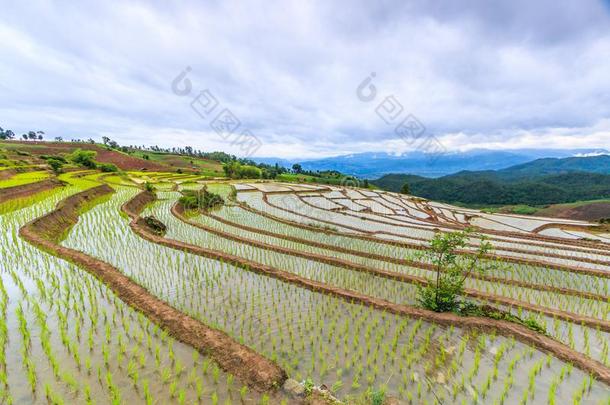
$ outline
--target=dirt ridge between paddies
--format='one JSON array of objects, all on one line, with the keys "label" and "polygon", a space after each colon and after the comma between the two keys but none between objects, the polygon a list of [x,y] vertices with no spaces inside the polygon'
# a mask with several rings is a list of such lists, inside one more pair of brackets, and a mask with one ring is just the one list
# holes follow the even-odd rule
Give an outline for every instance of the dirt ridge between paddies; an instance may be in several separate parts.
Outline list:
[{"label": "dirt ridge between paddies", "polygon": [[[610,244],[602,241],[589,242],[582,240],[575,240],[531,233],[495,230],[490,228],[484,228],[474,225],[470,225],[474,230],[485,235],[492,241],[502,241],[503,239],[496,237],[513,238],[520,240],[536,241],[536,243],[545,244],[549,242],[577,248],[590,248],[605,249],[610,248]],[[336,213],[358,219],[363,219],[359,214],[352,212],[348,209],[342,209],[337,211],[327,208],[317,206],[303,199],[302,194],[294,193],[301,203],[315,209],[317,209],[331,213]],[[389,217],[386,215],[374,212],[370,212],[371,217],[367,217],[367,221],[384,225],[397,226],[395,222],[388,221]],[[438,222],[431,222],[427,220],[430,225],[436,225],[437,228],[460,230],[467,228],[467,225],[455,226],[450,224]],[[397,220],[402,223],[398,226],[414,229],[425,230],[431,231],[430,227],[414,224],[410,224],[398,219]],[[382,233],[395,236],[402,236],[391,232],[381,231],[377,231],[372,234]],[[279,208],[266,199],[267,203]],[[348,228],[353,228],[345,225],[339,225]],[[429,214],[429,210],[423,210]],[[490,220],[493,222],[499,222],[496,220]]]},{"label": "dirt ridge between paddies", "polygon": [[[494,260],[501,260],[506,262],[529,265],[545,267],[604,278],[610,278],[610,271],[581,267],[564,265],[557,263],[533,259],[519,258],[511,256],[492,253],[485,256],[486,258]],[[356,235],[356,237],[390,245],[406,247],[416,249],[423,250],[427,247],[418,244],[401,241],[394,241],[390,242],[373,236],[374,232],[364,231],[358,228],[332,222],[327,220],[321,219],[276,205],[267,200],[265,195],[263,195],[263,201],[273,207],[284,211],[294,215],[299,215],[310,220],[330,224],[328,225],[338,226],[358,232],[365,235]],[[406,236],[383,231],[382,233],[403,238]],[[340,234],[340,232],[329,230],[321,230],[330,234]],[[301,224],[302,229],[313,229],[310,226]],[[262,211],[251,209],[253,212],[261,213]],[[297,224],[292,221],[286,221],[292,224]],[[243,208],[248,207],[245,205],[241,205]],[[495,240],[491,237],[490,242]]]},{"label": "dirt ridge between paddies", "polygon": [[[580,249],[597,249],[598,252],[603,250],[610,246],[610,244],[599,241],[593,242],[588,242],[580,240],[574,240],[542,235],[535,235],[516,232],[500,231],[483,228],[473,227],[477,230],[489,236],[490,240],[506,241],[493,236],[500,236],[506,238],[513,238],[531,240],[535,241],[538,246],[544,247],[553,245],[547,245],[547,242],[570,246]],[[331,212],[336,212],[345,215],[361,219],[359,215],[342,210],[336,211],[316,206],[302,200],[301,195],[311,191],[263,191],[258,190],[241,190],[238,192],[258,192],[262,193],[264,202],[271,206],[290,213],[301,215],[307,218],[326,223],[357,231],[359,233],[371,235],[382,233],[389,235],[404,236],[384,231],[368,231],[342,224],[336,224],[332,222],[302,214],[298,212],[281,207],[272,203],[268,200],[268,196],[272,195],[289,194],[294,194],[305,204],[313,208]],[[443,227],[449,229],[464,229],[465,226],[456,227],[442,223],[437,223],[436,227]],[[414,229],[431,230],[428,227],[412,224],[410,225],[401,225]],[[394,223],[389,223],[386,221],[375,219],[368,219],[368,221],[391,225],[397,225]],[[331,189],[321,189],[320,192],[331,191]],[[372,213],[376,216],[380,216],[379,215]]]},{"label": "dirt ridge between paddies", "polygon": [[[284,234],[248,226],[241,223],[232,221],[210,212],[202,212],[201,214],[209,217],[214,220],[229,226],[241,229],[245,231],[255,233],[314,247],[352,255],[370,259],[428,270],[436,270],[432,264],[420,262],[413,260],[404,259],[380,255],[375,253],[352,249],[340,246],[332,245],[317,241]],[[533,289],[541,291],[556,292],[567,295],[595,300],[605,301],[609,298],[600,294],[560,287],[531,283],[523,281],[475,273],[471,275],[471,278],[490,282],[494,282]],[[192,221],[188,221],[189,224],[199,227],[198,223]],[[351,236],[345,235],[348,239]]]},{"label": "dirt ridge between paddies", "polygon": [[54,178],[50,178],[37,182],[11,187],[4,188],[0,189],[0,203],[1,203],[20,198],[25,198],[38,193],[56,188],[65,185],[62,182]]},{"label": "dirt ridge between paddies", "polygon": [[[171,208],[171,213],[183,222],[209,233],[240,243],[283,254],[302,258],[354,271],[371,274],[376,276],[416,285],[426,286],[429,282],[427,278],[375,268],[346,260],[269,244],[257,240],[245,238],[209,227],[200,223],[191,221],[183,215],[178,203]],[[610,332],[610,322],[591,317],[557,309],[547,307],[489,293],[466,287],[464,294],[470,297],[511,307],[520,307],[527,310],[536,312],[562,320],[599,329],[605,332]]]},{"label": "dirt ridge between paddies", "polygon": [[[241,201],[234,201],[238,206],[243,209],[253,213],[284,224],[301,228],[310,231],[323,233],[331,235],[342,235],[337,231],[313,226],[296,222],[270,214],[264,211],[250,207],[249,205]],[[351,238],[375,242],[392,246],[397,246],[422,250],[424,247],[418,244],[408,242],[393,240],[392,241],[372,236],[373,232],[363,230],[343,225],[338,225],[353,230],[358,233],[345,235]],[[532,254],[532,251],[523,250],[511,247],[502,247],[502,250],[519,253]],[[579,252],[596,254],[605,253],[600,250],[596,250],[584,248],[576,247]],[[553,248],[558,246],[540,244],[536,244],[536,246]],[[408,236],[411,239],[422,241],[426,241],[426,239],[412,236]],[[301,214],[301,216],[315,220],[316,218]],[[274,206],[276,208],[286,211],[285,208]],[[477,247],[473,244],[469,244],[470,247]],[[248,190],[239,192],[247,192]],[[322,222],[324,220],[317,220]]]},{"label": "dirt ridge between paddies", "polygon": [[[479,231],[491,235],[507,237],[515,237],[521,239],[540,241],[545,241],[567,245],[590,247],[605,248],[610,247],[609,243],[601,241],[572,240],[548,235],[543,235],[531,233],[525,233],[513,231],[496,230],[488,228],[483,228],[475,226],[473,227]],[[437,226],[453,229],[464,229],[466,225],[456,225],[449,223],[445,223],[437,222]],[[310,206],[327,211],[332,211],[332,210],[313,205],[306,201],[304,201],[300,195],[304,192],[294,192],[302,202]],[[437,213],[433,213],[430,209],[425,208],[416,203],[419,208],[435,218],[439,217]],[[352,217],[361,218],[356,214],[342,210],[341,213]],[[370,221],[392,225],[392,223],[378,219],[370,219]],[[384,218],[385,215],[372,212],[373,216]],[[414,225],[411,225],[412,228],[426,229],[420,226]],[[424,220],[424,221],[434,225],[435,221]],[[268,192],[262,192],[265,194],[271,194]],[[555,222],[554,225],[562,225]],[[283,191],[279,193],[288,193]],[[450,211],[455,212],[452,208]]]},{"label": "dirt ridge between paddies", "polygon": [[144,192],[139,194],[121,208],[132,218],[130,225],[133,231],[141,237],[149,241],[178,250],[192,253],[204,257],[220,260],[250,271],[268,276],[316,292],[332,295],[350,302],[369,306],[373,308],[395,314],[429,321],[444,325],[452,325],[462,328],[467,328],[485,331],[495,331],[503,336],[512,337],[524,343],[552,355],[561,360],[572,364],[605,384],[610,385],[610,369],[606,367],[600,362],[596,361],[549,337],[535,332],[528,328],[511,322],[479,317],[463,317],[450,313],[438,313],[412,306],[392,303],[384,300],[375,298],[356,292],[332,286],[305,278],[270,266],[260,264],[241,257],[152,234],[147,228],[139,216],[139,212],[148,204],[155,200],[155,194]]},{"label": "dirt ridge between paddies", "polygon": [[[486,234],[490,237],[490,240],[502,241],[493,236],[497,236],[530,240],[534,241],[538,244],[542,244],[546,242],[554,243],[582,248],[605,249],[610,247],[610,243],[599,241],[595,241],[573,240],[545,235],[533,234],[527,234],[519,232],[504,231],[496,230],[474,226],[476,230]],[[330,212],[337,212],[341,214],[361,219],[359,215],[348,212],[349,210],[334,211],[326,208],[315,206],[301,199],[302,194],[310,193],[313,190],[287,191],[264,191],[257,189],[253,190],[240,190],[240,192],[258,192],[262,193],[264,202],[274,207],[292,213],[301,214],[273,204],[268,201],[268,196],[273,195],[290,194],[294,194],[305,204],[314,208]],[[345,225],[332,223],[332,224],[357,231],[361,233],[370,234],[384,233],[390,235],[394,235],[390,232],[371,232]],[[439,227],[443,227],[449,229],[465,229],[464,225],[458,226],[445,223],[435,223]],[[407,226],[414,229],[430,230],[430,228],[413,224]],[[368,221],[391,225],[397,224],[377,219],[371,219]],[[327,185],[316,191],[321,193],[325,192],[332,191]],[[330,222],[316,218],[303,215],[305,217],[313,219],[322,222]],[[372,213],[375,216],[379,218],[380,214]],[[429,210],[424,210],[429,213]],[[429,224],[434,224],[434,221]]]},{"label": "dirt ridge between paddies", "polygon": [[57,238],[67,229],[78,221],[78,212],[80,207],[98,198],[115,192],[109,185],[101,185],[79,193],[60,202],[54,211],[27,224],[20,229],[20,236],[35,246],[76,264],[95,276],[108,286],[122,300],[131,307],[144,314],[178,340],[191,346],[216,361],[222,369],[234,375],[246,384],[260,391],[266,391],[281,387],[287,378],[286,372],[277,365],[249,348],[238,343],[223,332],[211,328],[176,309],[156,297],[112,266],[79,251],[61,246],[56,243]]}]

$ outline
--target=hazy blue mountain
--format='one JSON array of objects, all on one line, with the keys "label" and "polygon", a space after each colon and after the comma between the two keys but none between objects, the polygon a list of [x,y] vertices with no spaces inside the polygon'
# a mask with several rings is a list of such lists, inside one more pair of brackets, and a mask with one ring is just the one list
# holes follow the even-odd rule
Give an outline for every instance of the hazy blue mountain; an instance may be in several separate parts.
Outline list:
[{"label": "hazy blue mountain", "polygon": [[377,178],[390,173],[406,173],[428,177],[439,177],[465,170],[472,171],[497,170],[543,158],[562,158],[580,155],[587,155],[603,153],[610,153],[604,150],[590,149],[520,149],[499,151],[487,150],[473,150],[465,152],[454,152],[436,156],[430,156],[420,152],[411,152],[400,155],[370,152],[303,161],[274,158],[258,158],[254,161],[272,164],[277,162],[286,167],[290,167],[295,163],[300,163],[305,170],[336,170],[346,174],[354,175],[365,178]]},{"label": "hazy blue mountain", "polygon": [[271,157],[253,157],[249,159],[252,160],[259,164],[262,163],[270,165],[275,165],[276,163],[280,166],[282,166],[288,168],[292,167],[293,164],[298,162],[298,160],[291,160],[279,158]]}]

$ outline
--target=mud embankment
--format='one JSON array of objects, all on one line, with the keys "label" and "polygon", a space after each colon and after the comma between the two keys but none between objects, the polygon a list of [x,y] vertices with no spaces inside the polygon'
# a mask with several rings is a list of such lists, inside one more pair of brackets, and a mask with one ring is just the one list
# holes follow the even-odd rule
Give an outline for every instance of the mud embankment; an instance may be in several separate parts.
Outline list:
[{"label": "mud embankment", "polygon": [[[244,238],[189,220],[184,216],[180,204],[172,206],[172,214],[185,223],[226,239],[275,252],[302,258],[342,268],[411,284],[424,286],[428,284],[428,279],[408,274],[379,269],[346,260],[269,244],[257,240]],[[484,301],[492,302],[510,307],[519,307],[555,318],[599,329],[606,332],[610,332],[610,322],[561,310],[539,305],[469,288],[465,288],[464,295]]]},{"label": "mud embankment", "polygon": [[[606,278],[610,278],[610,271],[561,264],[554,262],[524,258],[518,258],[513,256],[496,254],[487,254],[485,258],[512,263],[529,265],[550,268],[598,277]],[[299,215],[314,221],[326,223],[332,226],[339,226],[360,233],[359,235],[355,235],[349,234],[350,237],[355,237],[370,240],[375,242],[421,250],[425,250],[427,246],[401,241],[395,241],[389,242],[372,235],[381,233],[392,236],[404,238],[404,235],[388,232],[378,232],[364,231],[358,228],[352,227],[347,225],[337,224],[331,221],[320,219],[285,208],[275,205],[267,200],[265,194],[262,199],[268,204],[273,207],[295,215]],[[303,224],[298,225],[292,221],[283,220],[287,223],[307,229],[317,229]],[[323,230],[330,234],[340,234],[339,232],[331,230]],[[251,211],[267,216],[271,216],[268,214],[262,214],[262,211],[250,209]],[[419,240],[426,241],[422,238],[414,238]],[[585,258],[583,261],[590,261]],[[528,254],[533,254],[536,252],[531,252]],[[368,221],[377,222],[369,219]],[[461,253],[470,253],[468,252],[458,252]],[[528,241],[522,241],[524,244]],[[515,240],[514,243],[520,242]],[[245,208],[245,205],[240,205]]]},{"label": "mud embankment", "polygon": [[[244,230],[305,245],[366,258],[400,265],[434,271],[435,267],[431,264],[417,261],[380,255],[375,253],[362,251],[316,241],[283,234],[248,226],[238,222],[234,222],[212,213],[202,213],[221,223]],[[511,285],[533,289],[541,291],[556,292],[567,295],[596,300],[606,301],[607,297],[602,295],[583,291],[525,282],[523,281],[476,273],[469,276],[474,279]],[[188,223],[195,226],[199,226],[197,222],[188,221]]]},{"label": "mud embankment", "polygon": [[0,204],[10,200],[21,198],[25,198],[38,193],[56,188],[64,185],[61,181],[54,179],[47,179],[42,181],[23,185],[5,188],[0,189]]},{"label": "mud embankment", "polygon": [[[95,199],[112,193],[113,189],[106,185],[102,185],[75,195],[61,202],[56,210],[27,224],[20,229],[20,236],[32,244],[61,258],[72,262],[83,268],[106,284],[118,297],[134,309],[141,312],[172,335],[176,339],[191,346],[214,359],[222,369],[238,377],[241,381],[258,390],[265,391],[281,387],[287,377],[286,372],[274,363],[248,348],[238,343],[223,332],[211,328],[167,304],[130,279],[113,266],[75,250],[58,245],[55,241],[68,229],[78,221],[78,210],[85,204]],[[134,208],[139,208],[139,204],[155,196],[139,194]]]},{"label": "mud embankment", "polygon": [[[610,385],[610,370],[601,363],[590,358],[551,338],[535,332],[528,328],[514,323],[486,318],[474,317],[462,317],[449,313],[438,313],[412,306],[396,304],[359,293],[307,279],[279,269],[257,263],[241,257],[162,237],[150,233],[138,218],[136,209],[145,205],[145,199],[151,198],[138,195],[134,201],[126,204],[123,208],[126,213],[132,214],[131,226],[134,232],[146,240],[179,250],[226,262],[247,270],[274,278],[317,292],[332,295],[350,302],[366,305],[379,310],[445,325],[452,325],[462,328],[469,328],[489,332],[494,331],[502,335],[514,338],[526,344],[551,354],[561,360],[573,364],[578,368],[590,374],[600,381]],[[181,209],[175,206],[176,214],[181,215]]]}]

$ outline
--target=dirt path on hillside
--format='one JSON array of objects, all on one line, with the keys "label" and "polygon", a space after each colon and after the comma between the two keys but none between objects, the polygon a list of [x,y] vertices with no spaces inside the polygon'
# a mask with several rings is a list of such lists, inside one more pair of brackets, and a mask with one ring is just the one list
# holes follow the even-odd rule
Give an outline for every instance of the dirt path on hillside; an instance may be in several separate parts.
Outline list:
[{"label": "dirt path on hillside", "polygon": [[176,339],[191,346],[214,359],[222,369],[236,376],[245,383],[259,391],[268,391],[282,386],[287,377],[286,372],[276,364],[249,348],[238,343],[223,332],[211,328],[167,304],[130,279],[113,266],[78,251],[61,246],[54,242],[60,234],[78,221],[78,210],[85,204],[97,198],[115,192],[107,184],[77,194],[62,201],[54,211],[25,225],[20,230],[20,236],[34,245],[59,257],[70,261],[80,266],[95,276],[112,289],[117,296],[131,307],[144,314],[152,321],[166,330]]}]

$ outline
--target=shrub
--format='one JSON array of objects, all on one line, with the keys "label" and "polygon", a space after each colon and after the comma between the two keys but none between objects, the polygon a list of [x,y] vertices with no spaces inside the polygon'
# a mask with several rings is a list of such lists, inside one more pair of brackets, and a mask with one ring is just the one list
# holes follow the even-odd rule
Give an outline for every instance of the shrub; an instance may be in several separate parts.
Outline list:
[{"label": "shrub", "polygon": [[191,190],[185,191],[185,195],[180,198],[179,202],[187,209],[197,209],[208,210],[220,205],[224,205],[224,199],[220,195],[213,193],[209,192],[205,189],[200,191]]},{"label": "shrub", "polygon": [[485,271],[479,262],[492,248],[491,244],[483,237],[479,236],[482,241],[477,252],[473,254],[458,254],[458,250],[465,248],[472,231],[468,229],[462,232],[446,233],[437,233],[430,242],[430,249],[426,252],[426,256],[434,266],[436,271],[435,280],[430,280],[427,285],[418,287],[418,301],[425,308],[437,312],[459,311],[459,297],[463,295],[465,279],[472,273]]},{"label": "shrub", "polygon": [[370,402],[371,405],[383,405],[386,396],[384,387],[380,389],[376,390],[369,389],[367,392],[367,397]]},{"label": "shrub", "polygon": [[65,163],[61,161],[56,159],[50,158],[51,159],[47,159],[47,163],[52,169],[55,173],[57,173],[61,172],[61,170],[64,164]]},{"label": "shrub", "polygon": [[493,319],[507,321],[522,325],[540,334],[547,335],[546,328],[533,318],[523,319],[509,312],[487,305],[477,305],[475,302],[465,301],[459,303],[458,313],[463,316],[472,316],[487,317]]},{"label": "shrub", "polygon": [[261,170],[257,167],[253,166],[242,166],[239,171],[238,174],[239,178],[244,179],[257,179],[261,178],[262,174]]},{"label": "shrub", "polygon": [[96,169],[97,165],[94,159],[97,153],[93,151],[77,149],[71,154],[70,153],[69,159],[76,164],[92,169]]},{"label": "shrub", "polygon": [[149,182],[146,182],[144,185],[145,190],[149,192],[154,192],[155,188],[153,184]]},{"label": "shrub", "polygon": [[57,155],[40,155],[40,158],[44,160],[48,160],[53,159],[61,162],[65,164],[66,163],[68,163],[66,159],[64,157]]},{"label": "shrub", "polygon": [[182,206],[187,209],[195,209],[199,208],[199,201],[197,197],[195,196],[190,195],[186,195],[181,197],[180,197],[179,201]]},{"label": "shrub", "polygon": [[314,382],[309,378],[302,382],[304,388],[304,392],[306,396],[310,396],[312,394],[314,386]]},{"label": "shrub", "polygon": [[161,236],[165,234],[167,230],[167,228],[165,224],[164,224],[159,220],[153,216],[148,216],[144,218],[144,220],[147,226],[156,234]]},{"label": "shrub", "polygon": [[522,321],[524,325],[533,330],[537,332],[542,334],[546,334],[546,328],[539,323],[536,319],[532,318],[529,318]]},{"label": "shrub", "polygon": [[531,215],[535,214],[538,210],[537,208],[526,205],[517,205],[512,208],[512,213],[520,215]]},{"label": "shrub", "polygon": [[231,178],[238,179],[243,179],[247,178],[252,179],[258,179],[262,177],[262,170],[255,166],[243,165],[236,161],[232,161],[222,166],[226,176]]},{"label": "shrub", "polygon": [[118,168],[115,164],[107,163],[101,163],[103,164],[99,164],[98,167],[102,172],[118,172]]}]

